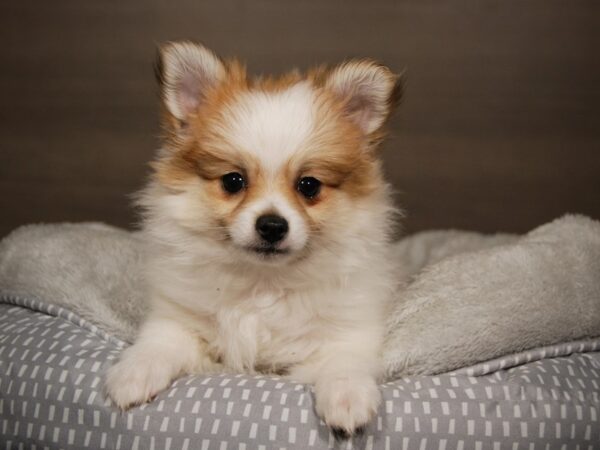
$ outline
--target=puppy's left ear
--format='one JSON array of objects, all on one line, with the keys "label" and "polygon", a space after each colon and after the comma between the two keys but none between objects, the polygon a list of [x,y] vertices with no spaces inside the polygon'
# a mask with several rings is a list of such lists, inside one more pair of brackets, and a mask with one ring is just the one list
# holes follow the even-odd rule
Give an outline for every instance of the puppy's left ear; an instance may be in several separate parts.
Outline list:
[{"label": "puppy's left ear", "polygon": [[329,89],[343,101],[345,112],[362,130],[367,135],[372,134],[381,128],[401,98],[402,92],[402,86],[401,77],[393,73],[386,67],[369,60],[358,60],[345,63],[335,68],[326,76],[325,87]]}]

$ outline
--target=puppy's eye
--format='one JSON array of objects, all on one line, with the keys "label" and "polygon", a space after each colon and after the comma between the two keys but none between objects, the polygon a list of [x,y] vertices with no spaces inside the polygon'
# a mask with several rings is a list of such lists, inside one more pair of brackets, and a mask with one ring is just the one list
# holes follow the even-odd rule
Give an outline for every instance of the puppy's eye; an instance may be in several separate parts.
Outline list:
[{"label": "puppy's eye", "polygon": [[223,175],[221,179],[223,188],[227,192],[233,194],[237,193],[242,190],[246,186],[246,182],[242,175],[236,172],[234,172]]},{"label": "puppy's eye", "polygon": [[320,191],[321,187],[321,182],[317,179],[313,177],[302,177],[298,182],[297,186],[297,190],[305,197],[309,199],[312,199],[318,195]]}]

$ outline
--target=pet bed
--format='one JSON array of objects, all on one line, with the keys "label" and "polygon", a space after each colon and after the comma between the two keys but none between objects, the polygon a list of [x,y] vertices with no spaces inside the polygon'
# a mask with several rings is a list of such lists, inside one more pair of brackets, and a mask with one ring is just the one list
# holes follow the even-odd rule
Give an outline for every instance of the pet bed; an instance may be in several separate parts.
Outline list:
[{"label": "pet bed", "polygon": [[383,399],[378,416],[360,438],[337,443],[314,412],[312,388],[275,377],[226,374],[211,377],[191,376],[178,380],[151,403],[121,414],[105,397],[102,386],[103,374],[132,338],[144,308],[139,282],[140,243],[135,234],[97,224],[34,226],[19,229],[0,243],[0,440],[3,448],[211,449],[434,448],[597,448],[600,441],[600,338],[600,279],[600,225],[583,217],[565,217],[521,237],[505,235],[484,237],[471,233],[447,232],[424,233],[402,240],[396,247],[398,257],[406,261],[406,272],[399,275],[407,285],[390,318],[385,357],[389,381],[381,385]]}]

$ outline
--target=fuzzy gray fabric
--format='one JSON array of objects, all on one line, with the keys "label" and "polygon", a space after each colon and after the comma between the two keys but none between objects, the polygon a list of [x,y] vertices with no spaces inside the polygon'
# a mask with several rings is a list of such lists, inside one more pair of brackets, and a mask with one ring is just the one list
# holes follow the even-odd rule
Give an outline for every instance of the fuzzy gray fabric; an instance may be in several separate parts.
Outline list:
[{"label": "fuzzy gray fabric", "polygon": [[146,309],[141,270],[142,246],[137,234],[99,223],[84,223],[76,224],[65,223],[61,224],[28,225],[18,228],[0,242],[0,294],[34,299],[64,307],[95,324],[108,333],[128,342],[133,341]]},{"label": "fuzzy gray fabric", "polygon": [[[453,231],[424,232],[406,238],[395,244],[396,256],[403,261],[405,271],[398,276],[405,288],[399,292],[390,316],[384,354],[388,379],[410,374],[437,374],[527,349],[600,335],[600,223],[581,216],[566,216],[522,236],[506,235],[484,236],[476,233]],[[33,298],[63,306],[124,341],[132,342],[146,309],[141,270],[143,247],[137,234],[96,223],[32,225],[19,228],[0,242],[0,296]]]},{"label": "fuzzy gray fabric", "polygon": [[434,233],[414,236],[399,244],[404,260],[416,262],[418,254],[424,262],[399,298],[390,317],[384,355],[388,378],[393,378],[401,375],[436,374],[527,349],[600,335],[600,223],[582,216],[566,216],[540,227],[521,237],[504,235],[487,238],[471,234],[443,235]]}]

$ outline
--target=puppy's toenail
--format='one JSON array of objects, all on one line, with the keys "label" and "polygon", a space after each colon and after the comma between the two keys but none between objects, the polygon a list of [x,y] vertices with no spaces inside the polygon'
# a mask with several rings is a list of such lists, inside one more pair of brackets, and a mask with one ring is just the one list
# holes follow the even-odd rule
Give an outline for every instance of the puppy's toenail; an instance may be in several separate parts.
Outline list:
[{"label": "puppy's toenail", "polygon": [[331,427],[331,432],[336,440],[336,441],[347,440],[351,437],[351,434],[346,430],[342,428],[338,427]]}]

